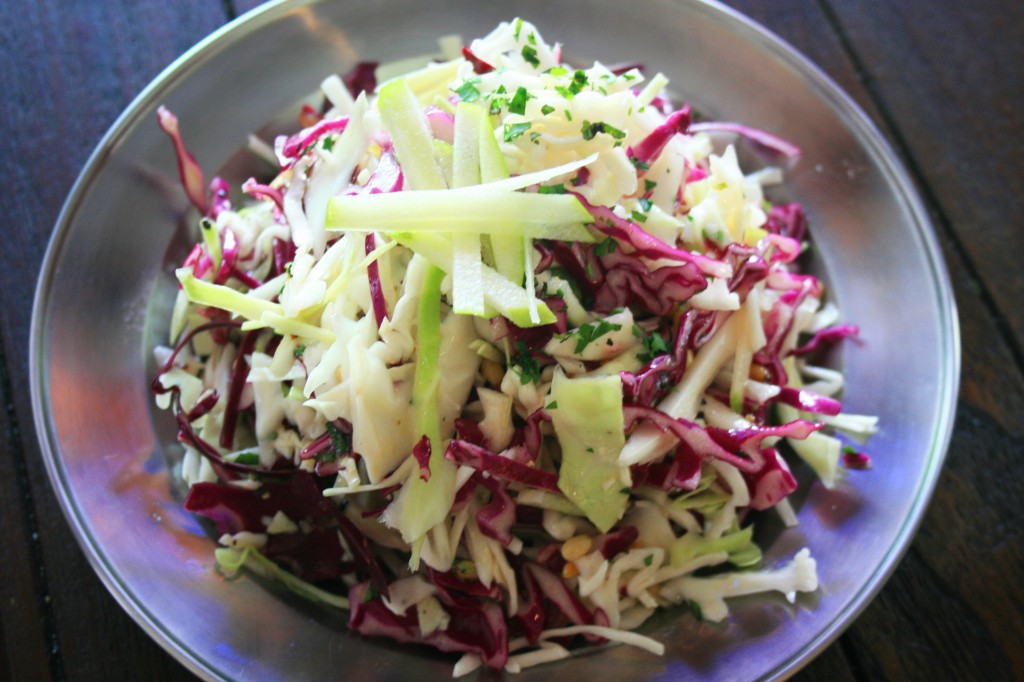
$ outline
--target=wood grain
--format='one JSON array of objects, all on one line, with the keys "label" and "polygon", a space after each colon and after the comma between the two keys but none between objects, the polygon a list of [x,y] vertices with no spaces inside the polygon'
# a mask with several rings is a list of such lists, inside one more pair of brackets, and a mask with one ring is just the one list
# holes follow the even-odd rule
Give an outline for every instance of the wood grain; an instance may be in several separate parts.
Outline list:
[{"label": "wood grain", "polygon": [[[1020,199],[1024,192],[1024,81],[1019,72],[1024,60],[1024,4],[1000,0],[960,3],[919,0],[733,0],[728,4],[758,20],[813,60],[864,108],[898,151],[916,181],[936,225],[960,310],[963,346],[963,380],[955,430],[947,464],[916,539],[886,587],[840,639],[797,675],[800,680],[1024,679],[1024,514],[1020,500],[1024,469],[1024,312],[1024,281],[1016,261],[1024,252]],[[189,673],[151,641],[106,592],[76,544],[50,487],[37,449],[28,400],[27,353],[31,295],[45,246],[62,201],[94,145],[128,102],[170,61],[232,17],[260,4],[252,0],[190,0],[174,2],[80,0],[74,3],[46,0],[27,8],[0,4],[0,185],[6,189],[5,253],[14,254],[0,270],[0,390],[6,414],[0,437],[0,516],[7,531],[0,538],[0,679],[191,679]]]},{"label": "wood grain", "polygon": [[1019,257],[1024,251],[1024,222],[1020,214],[1020,198],[1024,192],[1024,83],[1019,66],[1024,63],[1024,3],[989,0],[969,3],[943,3],[941,8],[926,0],[886,1],[860,8],[856,3],[830,2],[832,12],[853,46],[867,77],[866,84],[883,104],[886,116],[900,132],[899,142],[909,164],[925,183],[925,192],[942,219],[949,222],[957,246],[969,260],[971,275],[977,278],[985,295],[996,303],[1000,323],[1011,328],[1017,363],[1021,363],[1024,317],[1019,312],[1024,293],[1024,277],[1019,275]]},{"label": "wood grain", "polygon": [[[3,519],[21,531],[2,541],[4,597],[10,575],[19,591],[4,601],[1,617],[9,679],[188,679],[187,673],[139,629],[103,588],[76,543],[52,493],[36,443],[28,399],[27,354],[31,299],[36,274],[60,206],[93,147],[130,100],[164,67],[226,20],[223,5],[213,0],[166,3],[119,1],[62,2],[49,0],[27,7],[13,2],[0,5],[0,128],[4,133],[0,167],[6,192],[17,200],[6,202],[6,253],[16,255],[0,273],[0,327],[13,403],[6,420],[7,432],[21,441],[4,444],[2,474],[23,465],[28,486],[18,486],[18,476],[0,475]],[[44,634],[48,622],[57,634],[52,641]],[[26,561],[41,562],[28,567],[30,582],[24,578]],[[32,509],[35,523],[29,524],[24,510]]]}]

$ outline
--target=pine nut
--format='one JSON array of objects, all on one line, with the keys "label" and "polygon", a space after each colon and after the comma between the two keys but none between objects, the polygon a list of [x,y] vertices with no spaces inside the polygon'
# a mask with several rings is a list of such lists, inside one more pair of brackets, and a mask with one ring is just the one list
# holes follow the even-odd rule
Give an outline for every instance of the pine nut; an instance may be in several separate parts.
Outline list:
[{"label": "pine nut", "polygon": [[590,552],[593,543],[591,537],[586,535],[576,535],[565,542],[562,546],[560,552],[563,558],[567,561],[572,562],[581,558]]}]

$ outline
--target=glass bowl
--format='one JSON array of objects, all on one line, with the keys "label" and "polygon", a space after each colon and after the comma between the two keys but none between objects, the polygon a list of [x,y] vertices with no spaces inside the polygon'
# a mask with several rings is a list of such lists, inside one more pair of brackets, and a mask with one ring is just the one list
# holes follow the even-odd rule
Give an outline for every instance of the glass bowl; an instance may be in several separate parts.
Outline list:
[{"label": "glass bowl", "polygon": [[534,22],[549,40],[560,40],[576,61],[639,62],[670,77],[673,91],[709,118],[744,122],[794,141],[804,152],[787,170],[787,192],[806,206],[815,243],[815,267],[823,272],[845,319],[860,324],[863,346],[847,345],[840,359],[847,373],[846,409],[881,416],[881,432],[870,442],[874,468],[852,474],[833,491],[807,479],[797,498],[799,528],[767,530],[766,563],[779,562],[806,544],[818,561],[821,588],[793,605],[769,597],[733,601],[733,616],[722,626],[700,624],[683,608],[660,615],[642,629],[668,647],[663,658],[627,647],[609,648],[524,672],[523,681],[572,676],[577,679],[768,679],[789,676],[835,638],[877,592],[909,543],[933,488],[950,438],[959,372],[959,339],[951,289],[925,211],[893,153],[863,113],[820,71],[773,35],[722,5],[698,0],[570,3],[524,0],[514,6],[458,0],[437,6],[415,0],[274,2],[234,22],[197,45],[152,82],[113,125],[84,168],[58,219],[37,289],[31,339],[32,396],[35,421],[52,484],[80,544],[111,593],[148,633],[194,673],[210,679],[448,679],[453,657],[355,636],[345,631],[345,615],[321,610],[248,576],[228,584],[212,568],[213,543],[200,523],[180,508],[181,490],[167,471],[177,452],[171,417],[155,409],[148,385],[153,369],[150,348],[164,340],[174,289],[173,268],[188,248],[187,203],[178,185],[172,147],[157,125],[155,111],[162,103],[176,113],[201,166],[241,180],[236,164],[249,132],[270,129],[293,117],[327,74],[347,72],[358,60],[386,61],[435,51],[437,37],[455,33],[469,39],[518,14]]}]

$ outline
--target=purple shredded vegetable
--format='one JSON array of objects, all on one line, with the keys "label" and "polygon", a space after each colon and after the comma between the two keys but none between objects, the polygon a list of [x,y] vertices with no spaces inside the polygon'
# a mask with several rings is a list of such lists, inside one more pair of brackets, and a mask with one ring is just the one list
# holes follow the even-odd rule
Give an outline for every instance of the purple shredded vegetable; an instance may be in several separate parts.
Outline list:
[{"label": "purple shredded vegetable", "polygon": [[721,132],[734,133],[740,135],[765,148],[788,157],[794,157],[800,154],[799,147],[781,138],[761,130],[743,124],[724,122],[703,122],[692,124],[689,129],[690,133],[706,132],[708,133]]},{"label": "purple shredded vegetable", "polygon": [[627,154],[632,162],[638,169],[637,177],[642,177],[646,170],[659,156],[672,137],[678,134],[686,134],[691,122],[691,110],[689,105],[684,105],[681,109],[669,115],[665,122],[656,127],[651,133],[636,145],[627,150]]},{"label": "purple shredded vegetable", "polygon": [[635,223],[620,217],[610,207],[591,204],[586,198],[577,193],[573,193],[596,220],[592,226],[623,243],[629,244],[640,255],[653,260],[666,259],[694,264],[704,275],[729,278],[732,274],[732,269],[724,262],[668,245],[645,231]]},{"label": "purple shredded vegetable", "polygon": [[[388,314],[386,301],[384,297],[382,284],[380,279],[378,262],[374,260],[367,266],[367,273],[372,304],[374,315],[378,328],[383,324]],[[376,240],[373,232],[366,234],[364,241],[364,250],[367,255],[371,254],[376,248]]]},{"label": "purple shredded vegetable", "polygon": [[206,215],[209,209],[202,170],[195,158],[185,145],[182,138],[177,117],[164,107],[160,106],[157,111],[159,126],[171,139],[175,150],[179,175],[182,184],[189,199],[202,215]]},{"label": "purple shredded vegetable", "polygon": [[807,220],[802,205],[798,203],[775,204],[768,210],[766,223],[764,227],[769,232],[791,238],[797,241],[803,241],[807,235]]},{"label": "purple shredded vegetable", "polygon": [[418,465],[420,478],[424,481],[429,481],[431,476],[431,471],[429,466],[429,462],[431,455],[431,445],[429,437],[424,434],[413,448],[412,454]]},{"label": "purple shredded vegetable", "polygon": [[484,74],[495,70],[494,66],[476,56],[469,47],[465,46],[462,49],[462,53],[465,59],[470,62],[473,66],[475,73],[480,74]]},{"label": "purple shredded vegetable", "polygon": [[792,355],[803,355],[815,351],[820,347],[824,345],[830,345],[845,339],[850,339],[856,343],[860,343],[859,334],[859,326],[848,324],[839,324],[816,331],[808,342],[790,351]]},{"label": "purple shredded vegetable", "polygon": [[481,447],[464,441],[452,440],[446,452],[446,457],[460,465],[465,465],[505,480],[554,492],[558,491],[557,483],[558,479],[557,474],[530,466],[492,452]]},{"label": "purple shredded vegetable", "polygon": [[673,418],[657,408],[632,405],[623,405],[623,412],[626,430],[630,429],[636,422],[641,420],[649,422],[664,432],[671,434],[684,443],[698,456],[704,459],[714,458],[731,464],[742,471],[754,471],[760,466],[760,459],[748,460],[733,453],[739,448],[725,448],[713,436],[712,427],[706,428],[685,419]]},{"label": "purple shredded vegetable", "polygon": [[743,474],[750,493],[750,507],[756,510],[764,510],[773,506],[797,489],[797,482],[785,461],[774,449],[769,448],[762,451],[764,465],[756,472]]},{"label": "purple shredded vegetable", "polygon": [[441,651],[476,653],[486,666],[502,669],[508,658],[508,633],[504,615],[500,606],[493,602],[467,598],[451,603],[443,604],[450,618],[448,626],[425,635],[421,631],[415,607],[402,615],[396,615],[379,599],[373,596],[367,583],[359,583],[349,590],[350,613],[349,628],[365,636],[382,636],[401,643],[417,643],[431,646]]},{"label": "purple shredded vegetable", "polygon": [[253,352],[256,341],[262,330],[254,330],[245,333],[238,348],[233,367],[224,411],[223,424],[219,442],[222,447],[229,450],[233,448],[235,432],[242,394],[248,376],[249,366],[246,356]]},{"label": "purple shredded vegetable", "polygon": [[377,85],[376,71],[379,65],[379,62],[369,61],[360,61],[353,68],[342,80],[348,90],[353,97],[357,97],[361,92],[372,93],[375,89]]},{"label": "purple shredded vegetable", "polygon": [[311,147],[326,135],[343,132],[348,125],[349,119],[346,115],[333,119],[321,120],[309,128],[303,130],[298,133],[287,138],[280,150],[282,156],[292,159],[296,159],[300,157]]},{"label": "purple shredded vegetable", "polygon": [[259,183],[254,178],[250,178],[241,185],[242,191],[255,198],[272,201],[275,205],[278,211],[283,211],[283,195],[281,191],[270,186]]},{"label": "purple shredded vegetable", "polygon": [[775,400],[782,403],[807,412],[834,416],[839,414],[841,410],[841,403],[837,400],[808,391],[789,387],[781,387],[780,392]]},{"label": "purple shredded vegetable", "polygon": [[506,547],[511,543],[513,536],[511,531],[516,519],[516,505],[512,498],[507,491],[508,483],[489,476],[482,476],[479,483],[489,490],[491,494],[491,501],[477,512],[476,521],[482,533],[500,542]]}]

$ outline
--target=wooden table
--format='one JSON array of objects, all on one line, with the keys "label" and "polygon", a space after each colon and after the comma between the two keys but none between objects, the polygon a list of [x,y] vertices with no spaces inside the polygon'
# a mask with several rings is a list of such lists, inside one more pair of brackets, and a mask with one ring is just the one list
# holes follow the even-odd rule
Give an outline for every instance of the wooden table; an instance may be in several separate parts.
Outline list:
[{"label": "wooden table", "polygon": [[[916,679],[1024,680],[1024,444],[1024,279],[1021,266],[1024,247],[1024,4],[1013,0],[873,0],[733,0],[730,4],[769,27],[816,62],[868,112],[901,156],[929,209],[951,274],[962,321],[963,380],[951,450],[930,509],[913,544],[883,591],[841,638],[797,676],[805,680]],[[4,409],[0,449],[0,679],[189,679],[190,675],[137,627],[101,586],[71,534],[49,484],[36,442],[28,396],[27,350],[32,296],[41,259],[61,204],[94,145],[122,109],[168,63],[204,36],[257,3],[244,0],[79,0],[0,4],[0,159],[7,244],[0,274],[0,388]]]}]

